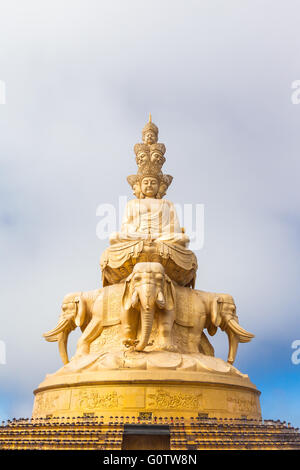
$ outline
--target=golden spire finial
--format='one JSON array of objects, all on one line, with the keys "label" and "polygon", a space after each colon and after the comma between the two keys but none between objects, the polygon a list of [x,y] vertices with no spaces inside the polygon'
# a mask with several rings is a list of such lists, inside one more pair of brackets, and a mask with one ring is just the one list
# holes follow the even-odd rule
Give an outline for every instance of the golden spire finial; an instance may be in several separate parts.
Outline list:
[{"label": "golden spire finial", "polygon": [[[149,119],[147,123],[145,125],[142,131],[142,138],[144,143],[150,145],[154,143],[157,143],[158,137],[158,129],[156,125],[152,122],[152,116],[150,112],[149,114]],[[148,139],[145,140],[146,133],[147,134],[152,134],[152,137],[149,141],[149,137],[148,135]]]}]

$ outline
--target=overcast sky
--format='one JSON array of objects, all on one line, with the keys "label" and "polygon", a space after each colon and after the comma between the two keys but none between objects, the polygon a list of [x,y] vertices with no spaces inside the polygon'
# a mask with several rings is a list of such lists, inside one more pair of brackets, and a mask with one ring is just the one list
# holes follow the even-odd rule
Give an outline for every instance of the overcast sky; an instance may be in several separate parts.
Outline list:
[{"label": "overcast sky", "polygon": [[[141,140],[141,130],[151,113],[160,130],[159,139],[167,148],[164,170],[175,177],[166,197],[176,203],[205,204],[204,247],[196,252],[199,266],[196,288],[219,292],[228,292],[234,296],[242,326],[257,336],[251,343],[240,345],[236,366],[247,374],[262,392],[261,400],[263,417],[286,420],[300,426],[299,392],[300,367],[291,363],[291,342],[300,338],[299,247],[300,217],[299,177],[299,135],[300,105],[291,104],[292,82],[300,78],[299,2],[291,0],[197,1],[152,0],[106,1],[7,1],[0,3],[0,79],[6,83],[6,105],[0,105],[0,260],[1,317],[0,339],[6,343],[7,365],[0,365],[0,418],[30,416],[33,401],[32,392],[47,374],[61,366],[56,345],[43,341],[42,334],[56,325],[62,298],[67,292],[92,289],[101,285],[99,259],[108,242],[96,238],[97,207],[104,203],[117,205],[119,196],[133,197],[125,177],[136,170],[132,145]],[[218,354],[225,359],[227,352],[226,338],[220,333],[212,340]]]}]

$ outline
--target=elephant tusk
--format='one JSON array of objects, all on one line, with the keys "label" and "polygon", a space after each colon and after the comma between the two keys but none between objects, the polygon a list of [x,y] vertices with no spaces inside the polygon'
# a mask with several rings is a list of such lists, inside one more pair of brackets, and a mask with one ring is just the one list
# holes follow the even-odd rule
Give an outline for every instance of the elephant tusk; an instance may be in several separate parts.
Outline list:
[{"label": "elephant tusk", "polygon": [[43,334],[43,337],[49,342],[53,342],[58,341],[57,335],[63,332],[70,321],[69,319],[62,319],[57,325],[55,328]]},{"label": "elephant tusk", "polygon": [[159,290],[157,297],[156,302],[159,308],[162,309],[164,308],[166,303],[165,300],[163,293],[160,291]]},{"label": "elephant tusk", "polygon": [[134,290],[131,301],[131,304],[133,308],[137,308],[139,302],[139,298],[138,294],[136,290]]},{"label": "elephant tusk", "polygon": [[80,328],[83,324],[86,316],[86,305],[84,299],[80,296],[78,296],[75,301],[76,307],[75,325]]},{"label": "elephant tusk", "polygon": [[228,322],[228,326],[231,331],[239,337],[239,342],[241,343],[245,343],[251,341],[252,337],[253,339],[255,335],[254,335],[251,333],[242,328],[234,319],[230,319]]}]

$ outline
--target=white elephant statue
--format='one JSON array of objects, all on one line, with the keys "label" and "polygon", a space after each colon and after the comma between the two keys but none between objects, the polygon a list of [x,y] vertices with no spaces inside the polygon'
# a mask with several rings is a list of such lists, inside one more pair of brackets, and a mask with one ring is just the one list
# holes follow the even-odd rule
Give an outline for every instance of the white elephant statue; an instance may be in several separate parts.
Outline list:
[{"label": "white elephant statue", "polygon": [[[138,351],[142,351],[148,344],[152,329],[153,321],[155,314],[157,314],[158,324],[158,339],[157,346],[160,350],[175,351],[176,348],[172,341],[171,333],[175,318],[176,300],[176,294],[174,286],[171,280],[166,274],[161,263],[154,262],[142,262],[136,264],[131,274],[125,281],[125,287],[122,301],[121,318],[121,322],[123,327],[124,343]],[[139,339],[137,339],[138,331],[140,325]]]},{"label": "white elephant statue", "polygon": [[175,285],[165,273],[162,264],[154,262],[137,263],[125,282],[86,292],[77,292],[66,295],[63,301],[61,313],[57,326],[52,330],[44,334],[46,341],[58,341],[60,355],[64,364],[68,363],[67,343],[69,333],[78,326],[83,332],[78,341],[75,357],[89,354],[91,344],[102,332],[104,327],[116,325],[121,323],[123,343],[138,351],[144,350],[149,343],[154,317],[157,316],[158,336],[156,340],[156,349],[168,351],[177,351],[177,346],[173,344],[172,331],[174,322],[184,328],[186,339],[180,349],[184,348],[184,353],[196,353],[203,352],[208,355],[214,355],[214,351],[203,330],[206,329],[212,337],[219,327],[226,332],[229,342],[229,351],[227,361],[233,365],[237,353],[238,343],[248,342],[255,336],[239,326],[233,297],[227,294],[219,294],[201,291]]},{"label": "white elephant statue", "polygon": [[[64,364],[69,363],[67,348],[67,343],[70,332],[79,326],[84,334],[78,339],[76,354],[77,357],[89,353],[90,349],[90,345],[102,332],[104,326],[109,326],[120,323],[120,315],[108,319],[103,308],[103,299],[105,294],[104,289],[97,289],[92,291],[71,293],[65,296],[62,305],[61,314],[57,326],[53,329],[43,335],[46,340],[50,342],[57,341],[61,357]],[[124,287],[120,285],[117,291],[120,291],[119,296],[121,297]],[[107,287],[106,292],[111,288]]]},{"label": "white elephant statue", "polygon": [[[199,352],[199,346],[203,331],[206,328],[209,334],[213,337],[219,327],[226,332],[229,342],[229,349],[227,362],[233,364],[237,353],[238,344],[251,341],[254,336],[239,325],[236,313],[236,305],[231,295],[206,292],[202,291],[183,288],[176,285],[177,302],[176,323],[183,326],[188,327],[189,334],[187,342],[190,354]],[[187,309],[187,304],[191,305],[191,309]]]}]

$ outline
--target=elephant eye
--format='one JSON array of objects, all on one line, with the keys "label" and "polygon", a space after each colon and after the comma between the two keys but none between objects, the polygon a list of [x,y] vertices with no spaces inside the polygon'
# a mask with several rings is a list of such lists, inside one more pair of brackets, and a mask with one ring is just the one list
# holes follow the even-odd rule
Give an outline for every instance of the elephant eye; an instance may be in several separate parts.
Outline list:
[{"label": "elephant eye", "polygon": [[138,281],[141,280],[141,276],[139,275],[135,275],[134,278],[134,280]]}]

